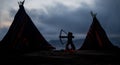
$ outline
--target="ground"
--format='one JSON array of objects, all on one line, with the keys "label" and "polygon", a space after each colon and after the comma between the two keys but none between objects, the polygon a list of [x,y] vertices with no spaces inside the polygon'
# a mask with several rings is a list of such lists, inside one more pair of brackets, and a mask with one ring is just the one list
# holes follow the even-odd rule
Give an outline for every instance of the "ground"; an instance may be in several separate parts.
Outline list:
[{"label": "ground", "polygon": [[79,51],[71,51],[73,52],[69,51],[42,51],[30,53],[24,54],[25,55],[15,56],[15,55],[7,57],[7,56],[3,58],[1,58],[3,62],[4,61],[8,63],[16,63],[14,62],[21,63],[31,64],[34,63],[32,64],[52,65],[56,65],[60,64],[64,65],[68,64],[66,65],[92,65],[90,64],[94,65],[98,65],[96,64],[103,65],[120,65],[120,60],[119,62],[120,56],[119,57],[120,53],[119,53],[120,51],[103,51],[89,50],[83,50]]}]

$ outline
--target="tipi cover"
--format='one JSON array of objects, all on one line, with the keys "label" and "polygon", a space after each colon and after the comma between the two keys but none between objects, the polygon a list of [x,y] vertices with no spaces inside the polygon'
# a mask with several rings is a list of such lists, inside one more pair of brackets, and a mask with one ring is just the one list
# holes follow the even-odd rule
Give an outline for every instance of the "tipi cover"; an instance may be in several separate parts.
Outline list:
[{"label": "tipi cover", "polygon": [[113,45],[109,40],[106,34],[106,33],[100,24],[96,17],[96,15],[93,15],[93,20],[92,25],[91,25],[86,37],[82,46],[80,49],[81,50],[104,50],[115,49],[118,47],[113,46]]},{"label": "tipi cover", "polygon": [[20,8],[19,9],[16,15],[15,16],[14,20],[7,33],[3,39],[2,40],[0,46],[0,48],[4,49],[8,49],[21,50],[33,51],[38,50],[51,50],[55,48],[51,46],[44,38],[35,26],[30,18],[27,14],[25,10],[23,4],[24,4],[24,0],[23,2],[20,2],[18,3]]}]

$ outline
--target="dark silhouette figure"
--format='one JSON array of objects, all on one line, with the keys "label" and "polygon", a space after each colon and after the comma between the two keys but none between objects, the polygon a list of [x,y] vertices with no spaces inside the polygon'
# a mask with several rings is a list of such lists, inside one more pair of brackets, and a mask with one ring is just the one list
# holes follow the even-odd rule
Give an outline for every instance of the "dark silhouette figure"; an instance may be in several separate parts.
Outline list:
[{"label": "dark silhouette figure", "polygon": [[[60,38],[67,38],[68,39],[67,42],[66,46],[66,50],[75,50],[75,47],[73,43],[72,38],[74,38],[73,34],[71,33],[73,32],[68,32],[67,36],[60,36]],[[71,49],[70,47],[71,45]]]},{"label": "dark silhouette figure", "polygon": [[69,50],[69,45],[71,45],[71,49],[74,50],[75,50],[75,47],[73,43],[72,38],[74,38],[73,34],[71,33],[73,32],[68,32],[68,40],[66,46],[66,50]]}]

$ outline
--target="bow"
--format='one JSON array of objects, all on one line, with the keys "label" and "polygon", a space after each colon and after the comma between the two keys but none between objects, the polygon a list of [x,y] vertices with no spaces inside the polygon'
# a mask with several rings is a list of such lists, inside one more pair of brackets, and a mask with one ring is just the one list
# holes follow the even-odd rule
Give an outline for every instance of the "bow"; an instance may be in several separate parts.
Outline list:
[{"label": "bow", "polygon": [[59,38],[62,45],[64,44],[62,40],[62,33],[63,31],[66,35],[68,33],[66,32],[62,29],[61,28]]}]

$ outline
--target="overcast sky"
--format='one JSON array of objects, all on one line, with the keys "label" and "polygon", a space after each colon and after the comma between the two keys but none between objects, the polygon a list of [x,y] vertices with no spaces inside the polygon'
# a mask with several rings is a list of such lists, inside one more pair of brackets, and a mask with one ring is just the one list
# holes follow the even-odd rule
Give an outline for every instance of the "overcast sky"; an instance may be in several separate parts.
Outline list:
[{"label": "overcast sky", "polygon": [[[75,34],[75,39],[85,38],[86,34],[87,33],[90,26],[92,22],[92,18],[90,14],[90,11],[97,13],[97,17],[101,24],[104,29],[109,37],[111,37],[115,38],[120,39],[120,0],[26,0],[24,6],[26,11],[33,21],[34,23],[41,33],[46,39],[46,40],[50,40],[59,39],[59,33],[61,29],[63,29],[68,32],[69,31],[73,32],[74,36]],[[9,27],[13,21],[14,17],[17,12],[19,8],[18,1],[23,1],[21,0],[0,0],[0,40],[2,40],[2,39],[7,32],[9,28]]]}]

